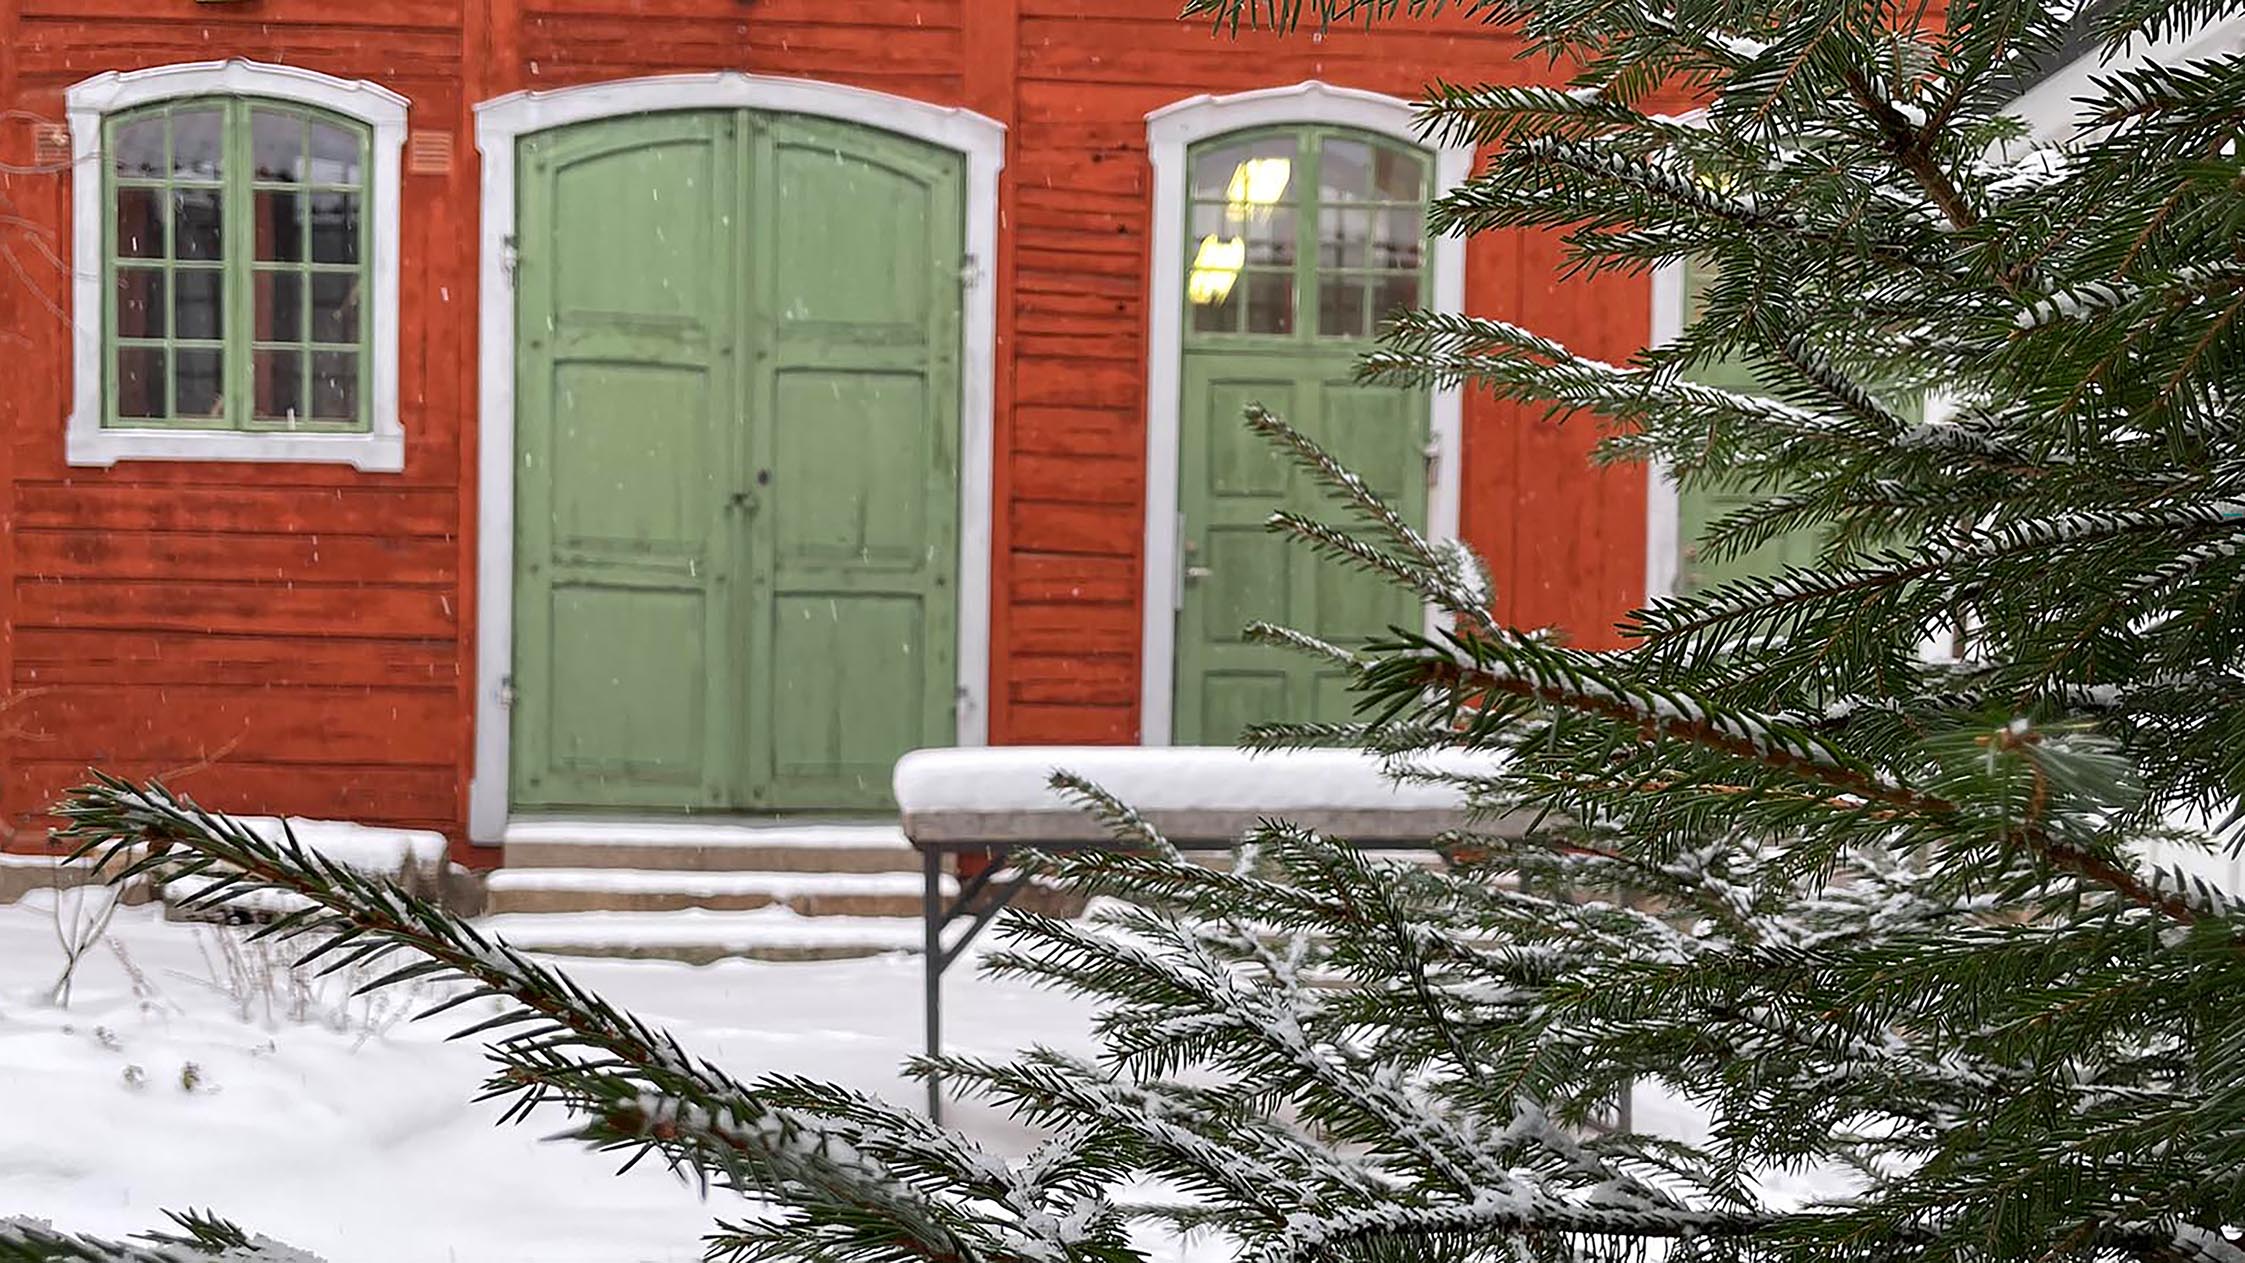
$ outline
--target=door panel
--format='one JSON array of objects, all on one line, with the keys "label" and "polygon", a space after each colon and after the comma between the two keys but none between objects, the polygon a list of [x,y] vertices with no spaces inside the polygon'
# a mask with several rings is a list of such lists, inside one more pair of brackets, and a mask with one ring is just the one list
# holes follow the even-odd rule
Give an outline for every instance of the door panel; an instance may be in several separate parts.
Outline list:
[{"label": "door panel", "polygon": [[520,806],[695,808],[723,803],[732,777],[726,696],[730,689],[728,582],[738,563],[722,510],[736,466],[732,368],[720,351],[738,338],[731,241],[722,228],[737,175],[734,120],[724,114],[675,114],[625,120],[529,138],[520,149],[520,227],[513,792]]},{"label": "door panel", "polygon": [[748,734],[752,807],[888,809],[892,762],[911,748],[950,743],[955,736],[959,321],[963,254],[963,167],[959,158],[920,144],[827,120],[775,115],[758,123],[751,217],[776,225],[753,272],[757,321],[754,409],[769,420],[754,435],[756,469],[768,472],[751,542],[763,604],[749,645]]},{"label": "door panel", "polygon": [[914,746],[949,742],[954,730],[962,164],[957,155],[840,122],[730,111],[655,115],[574,126],[528,139],[521,148],[514,800],[520,807],[715,810],[884,808],[893,759]]},{"label": "door panel", "polygon": [[1256,620],[1302,630],[1347,646],[1421,619],[1414,595],[1300,547],[1265,527],[1270,514],[1281,507],[1328,521],[1343,515],[1323,487],[1246,426],[1241,415],[1251,403],[1267,407],[1332,451],[1384,493],[1409,520],[1424,521],[1428,402],[1424,392],[1363,386],[1354,380],[1356,347],[1303,351],[1189,351],[1185,357],[1180,466],[1184,574],[1177,649],[1174,738],[1181,743],[1231,744],[1254,723],[1310,720],[1345,722],[1354,715],[1344,672],[1297,653],[1248,642],[1242,630]]}]

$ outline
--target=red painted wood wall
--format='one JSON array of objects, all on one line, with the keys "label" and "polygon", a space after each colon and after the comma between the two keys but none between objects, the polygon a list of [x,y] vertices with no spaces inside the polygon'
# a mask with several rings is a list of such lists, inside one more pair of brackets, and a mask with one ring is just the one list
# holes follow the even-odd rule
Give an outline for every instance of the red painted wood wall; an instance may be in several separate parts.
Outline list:
[{"label": "red painted wood wall", "polygon": [[[1544,74],[1505,32],[1457,20],[1234,40],[1175,18],[1176,0],[427,0],[344,6],[329,0],[0,0],[0,105],[59,123],[65,87],[96,72],[237,55],[378,81],[410,98],[412,129],[452,133],[456,156],[449,174],[405,176],[401,392],[408,453],[402,476],[311,465],[125,463],[106,471],[63,464],[69,374],[66,278],[45,251],[67,254],[67,181],[57,174],[0,175],[0,562],[0,669],[14,695],[0,747],[0,812],[20,827],[91,764],[135,776],[156,773],[221,809],[377,820],[464,832],[474,673],[476,211],[472,103],[515,90],[673,71],[728,69],[825,79],[982,111],[1010,128],[1001,212],[992,740],[1005,743],[1124,742],[1136,739],[1148,228],[1151,210],[1143,115],[1182,97],[1318,80],[1409,96],[1432,78],[1522,81]],[[1590,425],[1554,425],[1478,397],[1467,405],[1464,531],[1492,566],[1503,617],[1598,645],[1643,591],[1645,481],[1640,471],[1589,469]],[[1516,233],[1472,242],[1467,302],[1608,358],[1626,357],[1649,333],[1649,289],[1642,280],[1558,284],[1553,242]],[[35,126],[20,117],[0,125],[0,161],[27,162]]]}]

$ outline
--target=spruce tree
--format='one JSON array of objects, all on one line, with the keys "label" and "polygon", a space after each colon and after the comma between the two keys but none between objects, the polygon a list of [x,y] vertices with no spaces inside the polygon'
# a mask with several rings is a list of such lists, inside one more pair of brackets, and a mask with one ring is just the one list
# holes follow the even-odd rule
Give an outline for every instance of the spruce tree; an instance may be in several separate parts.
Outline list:
[{"label": "spruce tree", "polygon": [[[942,1075],[1046,1128],[1030,1156],[1004,1162],[900,1107],[798,1078],[734,1079],[569,980],[420,900],[148,787],[104,779],[67,806],[82,849],[161,876],[220,874],[203,899],[264,887],[307,901],[271,928],[331,962],[395,959],[394,979],[444,974],[510,1007],[488,1023],[494,1096],[572,1111],[583,1143],[652,1156],[753,1200],[711,1238],[713,1259],[1131,1261],[1133,1218],[1157,1216],[1223,1233],[1247,1259],[2245,1260],[2245,914],[2233,897],[2151,862],[2151,848],[2232,847],[2245,767],[2245,167],[2245,58],[2117,69],[2100,80],[2071,140],[2041,145],[2002,112],[2010,89],[2086,20],[2107,48],[2237,14],[2235,0],[2113,0],[2086,11],[2047,0],[1953,0],[1944,13],[1869,1],[1200,0],[1218,25],[1405,21],[1443,7],[1518,27],[1535,52],[1573,70],[1569,88],[1435,84],[1423,117],[1430,134],[1489,147],[1487,165],[1434,211],[1439,231],[1558,230],[1583,272],[1705,264],[1716,279],[1684,337],[1615,366],[1496,319],[1418,314],[1399,321],[1365,371],[1380,380],[1472,384],[1606,430],[1602,455],[1764,493],[1717,524],[1706,547],[1733,556],[1782,531],[1819,531],[1819,564],[1653,603],[1628,619],[1631,648],[1595,653],[1495,622],[1471,556],[1423,537],[1277,416],[1249,418],[1335,489],[1342,519],[1274,518],[1307,545],[1410,586],[1454,617],[1452,631],[1338,646],[1275,628],[1270,639],[1353,665],[1361,723],[1260,733],[1263,743],[1357,742],[1426,777],[1443,750],[1500,751],[1505,771],[1466,784],[1480,806],[1534,826],[1449,837],[1442,869],[1390,864],[1278,820],[1253,833],[1229,868],[1183,863],[1147,823],[1088,783],[1064,782],[1129,845],[1048,864],[1104,903],[1085,923],[1013,915],[986,967],[1096,996],[1101,1056],[945,1062]],[[0,1225],[0,1259],[253,1257],[239,1228],[198,1216],[167,1242],[123,1247]],[[1696,1141],[1613,1123],[1627,1093],[1692,1102],[1710,1121]],[[1690,369],[1729,356],[1755,365],[1757,393],[1694,385]],[[1815,1170],[1822,1198],[1783,1197],[1769,1175]],[[1118,1191],[1149,1179],[1178,1197],[1137,1206]],[[1650,104],[1682,91],[1706,107],[1679,118]]]}]

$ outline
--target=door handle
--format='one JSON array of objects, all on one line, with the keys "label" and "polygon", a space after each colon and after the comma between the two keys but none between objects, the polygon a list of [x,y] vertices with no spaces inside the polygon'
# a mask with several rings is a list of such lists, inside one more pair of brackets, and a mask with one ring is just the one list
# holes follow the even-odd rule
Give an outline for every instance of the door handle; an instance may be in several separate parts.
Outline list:
[{"label": "door handle", "polygon": [[753,490],[744,489],[732,492],[728,498],[728,509],[738,512],[754,512],[758,505],[758,497]]}]

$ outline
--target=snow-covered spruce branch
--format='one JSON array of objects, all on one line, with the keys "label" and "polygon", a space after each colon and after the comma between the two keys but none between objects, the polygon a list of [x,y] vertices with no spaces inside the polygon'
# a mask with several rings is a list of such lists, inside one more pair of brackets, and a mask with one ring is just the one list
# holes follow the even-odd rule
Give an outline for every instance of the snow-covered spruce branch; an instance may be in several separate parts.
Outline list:
[{"label": "snow-covered spruce branch", "polygon": [[[304,905],[258,931],[259,936],[315,940],[305,959],[333,969],[404,955],[410,960],[368,985],[372,988],[429,976],[457,980],[468,988],[423,1016],[490,998],[512,1006],[454,1036],[506,1032],[487,1044],[497,1067],[485,1095],[509,1100],[506,1118],[521,1119],[540,1103],[556,1102],[579,1116],[575,1138],[598,1148],[654,1153],[680,1172],[774,1198],[787,1206],[798,1252],[815,1242],[824,1257],[933,1263],[1044,1263],[1131,1258],[1109,1217],[1026,1218],[1001,1209],[1020,1192],[987,1177],[1001,1166],[969,1142],[910,1113],[868,1098],[777,1081],[748,1086],[685,1051],[672,1037],[616,1010],[566,976],[387,881],[357,872],[305,848],[286,827],[277,841],[165,791],[106,777],[75,791],[59,809],[78,858],[92,856],[105,867],[138,853],[113,879],[208,877],[212,886],[197,899],[215,902],[245,891],[282,891]],[[743,1258],[794,1258],[778,1244]]]},{"label": "snow-covered spruce branch", "polygon": [[252,1237],[229,1224],[208,1217],[173,1214],[178,1231],[148,1233],[142,1242],[111,1241],[89,1236],[57,1232],[44,1222],[0,1216],[0,1263],[320,1263],[315,1256],[261,1237]]},{"label": "snow-covered spruce branch", "polygon": [[[1488,638],[1456,642],[1472,651],[1466,659],[1428,643],[1418,655],[1388,659],[1366,672],[1381,691],[1471,699],[1493,694],[1603,720],[1644,741],[1674,740],[1800,778],[1927,821],[1958,821],[1962,814],[1957,803],[1873,769],[1822,735],[1670,690],[1624,681],[1594,668],[1587,656]],[[2013,828],[2003,840],[2033,849],[2053,866],[2186,926],[2206,919],[2195,901],[2148,884],[2121,862],[2053,837],[2033,823]]]}]

